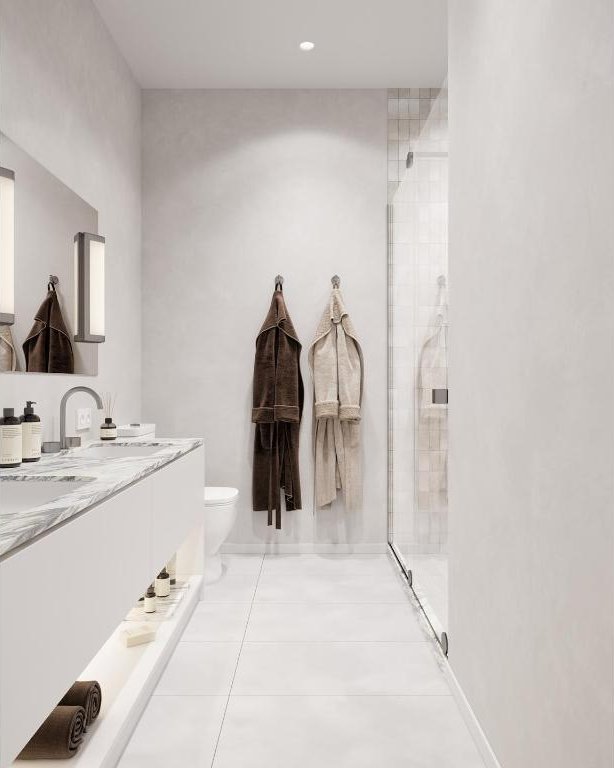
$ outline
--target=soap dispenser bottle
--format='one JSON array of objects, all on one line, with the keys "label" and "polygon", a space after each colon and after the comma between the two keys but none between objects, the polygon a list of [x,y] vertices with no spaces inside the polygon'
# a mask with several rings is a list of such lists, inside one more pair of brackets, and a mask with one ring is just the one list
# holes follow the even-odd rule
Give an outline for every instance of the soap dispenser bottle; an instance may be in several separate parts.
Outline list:
[{"label": "soap dispenser bottle", "polygon": [[21,465],[22,449],[22,426],[19,418],[14,416],[14,408],[3,408],[3,415],[0,419],[0,468],[12,468]]},{"label": "soap dispenser bottle", "polygon": [[23,416],[21,417],[22,437],[22,462],[32,462],[39,461],[41,457],[41,421],[39,416],[35,414],[33,409],[34,401],[27,401]]}]

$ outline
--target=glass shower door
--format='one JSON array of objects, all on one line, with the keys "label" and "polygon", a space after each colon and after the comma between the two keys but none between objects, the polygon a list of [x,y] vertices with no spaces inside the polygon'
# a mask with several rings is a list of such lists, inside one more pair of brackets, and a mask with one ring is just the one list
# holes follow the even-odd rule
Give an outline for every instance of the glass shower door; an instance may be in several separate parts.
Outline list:
[{"label": "glass shower door", "polygon": [[419,100],[420,117],[402,151],[399,141],[399,158],[404,160],[389,202],[389,537],[392,549],[411,579],[413,588],[433,628],[445,647],[446,643],[448,582],[447,553],[448,517],[447,474],[448,460],[448,274],[447,231],[448,212],[447,193],[448,164],[447,141],[447,89],[442,89]]}]

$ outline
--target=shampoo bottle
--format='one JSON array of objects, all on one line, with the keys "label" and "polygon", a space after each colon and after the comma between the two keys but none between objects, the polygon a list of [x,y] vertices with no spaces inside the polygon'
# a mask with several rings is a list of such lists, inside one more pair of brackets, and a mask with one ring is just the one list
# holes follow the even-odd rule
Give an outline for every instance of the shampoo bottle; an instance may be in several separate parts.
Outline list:
[{"label": "shampoo bottle", "polygon": [[35,414],[32,406],[36,403],[33,401],[27,401],[23,416],[21,417],[22,439],[22,462],[32,462],[39,461],[41,457],[41,421],[39,416]]},{"label": "shampoo bottle", "polygon": [[155,591],[153,585],[150,585],[148,588],[144,598],[144,613],[154,613],[156,610],[156,600]]},{"label": "shampoo bottle", "polygon": [[0,418],[0,468],[12,468],[21,465],[22,449],[22,426],[19,418],[15,417],[13,408],[4,408],[2,418]]},{"label": "shampoo bottle", "polygon": [[176,552],[166,565],[166,569],[169,575],[170,579],[170,585],[173,586],[176,584],[176,567],[177,557]]},{"label": "shampoo bottle", "polygon": [[155,581],[155,593],[157,597],[168,597],[170,594],[170,577],[165,567],[158,575]]}]

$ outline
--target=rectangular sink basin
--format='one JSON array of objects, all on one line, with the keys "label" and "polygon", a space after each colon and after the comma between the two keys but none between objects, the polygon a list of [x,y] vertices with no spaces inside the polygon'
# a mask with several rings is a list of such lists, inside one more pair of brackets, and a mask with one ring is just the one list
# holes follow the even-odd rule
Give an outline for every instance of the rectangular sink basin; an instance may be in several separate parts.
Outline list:
[{"label": "rectangular sink basin", "polygon": [[31,478],[25,481],[5,479],[0,481],[0,515],[20,513],[48,503],[68,494],[87,484],[92,479],[66,480],[47,480]]},{"label": "rectangular sink basin", "polygon": [[161,450],[161,446],[115,445],[107,446],[91,446],[75,452],[75,456],[94,459],[115,459],[129,457],[137,457],[148,456],[156,453]]}]

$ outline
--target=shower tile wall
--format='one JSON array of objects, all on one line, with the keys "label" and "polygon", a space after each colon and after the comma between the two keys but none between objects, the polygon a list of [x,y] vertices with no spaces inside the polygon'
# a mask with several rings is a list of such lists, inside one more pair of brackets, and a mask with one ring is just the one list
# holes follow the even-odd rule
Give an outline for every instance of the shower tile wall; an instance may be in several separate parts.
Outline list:
[{"label": "shower tile wall", "polygon": [[[447,88],[401,89],[388,91],[388,181],[390,209],[389,296],[390,347],[389,352],[389,399],[391,430],[389,446],[390,498],[393,514],[393,540],[404,556],[445,553],[447,541],[447,407],[429,408],[431,387],[447,386],[447,125]],[[412,167],[406,168],[407,153],[414,152]]]}]

